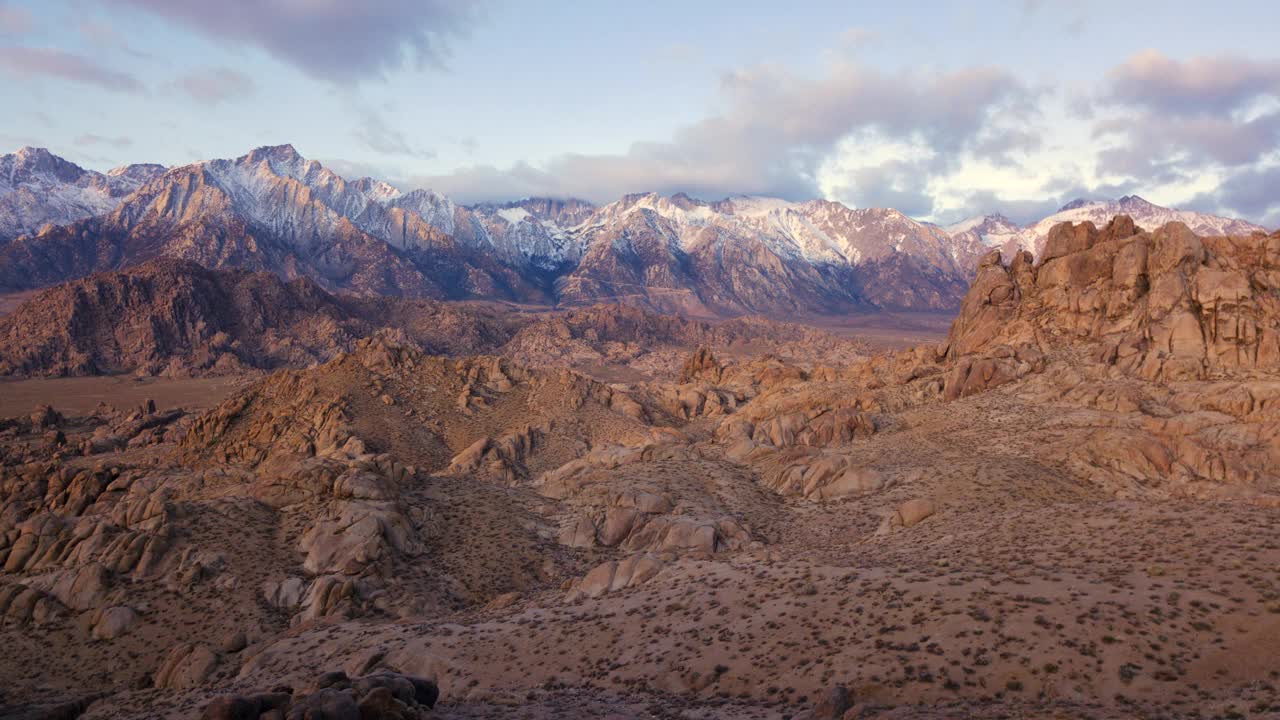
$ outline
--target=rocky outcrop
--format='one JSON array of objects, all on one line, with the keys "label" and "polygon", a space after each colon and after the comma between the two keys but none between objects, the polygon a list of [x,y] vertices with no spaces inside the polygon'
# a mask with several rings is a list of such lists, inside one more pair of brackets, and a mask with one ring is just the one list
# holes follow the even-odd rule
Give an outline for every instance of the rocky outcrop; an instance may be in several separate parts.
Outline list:
[{"label": "rocky outcrop", "polygon": [[609,561],[598,566],[589,572],[571,587],[566,600],[572,602],[580,598],[597,598],[604,595],[640,585],[657,575],[666,563],[651,554],[641,553],[629,557],[619,562]]},{"label": "rocky outcrop", "polygon": [[743,548],[752,541],[749,530],[735,517],[727,513],[719,502],[701,492],[690,492],[686,497],[677,497],[657,485],[629,482],[627,472],[642,473],[648,464],[670,460],[695,460],[699,456],[686,445],[674,442],[675,437],[666,436],[635,447],[612,446],[595,449],[585,455],[541,476],[538,480],[539,490],[545,496],[566,501],[579,510],[563,518],[559,542],[574,547],[613,547],[632,552],[668,553],[708,557],[718,552]]},{"label": "rocky outcrop", "polygon": [[388,720],[416,720],[429,718],[440,694],[435,682],[422,678],[394,673],[376,673],[353,679],[339,670],[318,676],[307,688],[297,691],[267,692],[245,695],[223,695],[206,704],[200,715],[201,720],[237,720],[276,717],[300,720],[315,718],[349,719],[366,718],[384,718]]},{"label": "rocky outcrop", "polygon": [[38,626],[50,623],[65,615],[66,610],[55,598],[40,590],[20,583],[14,583],[0,586],[0,617],[19,625],[34,624]]},{"label": "rocky outcrop", "polygon": [[220,657],[208,646],[185,643],[173,648],[163,662],[154,677],[154,684],[158,688],[183,690],[199,687],[218,665]]},{"label": "rocky outcrop", "polygon": [[806,499],[817,501],[872,494],[890,487],[893,483],[892,478],[877,470],[861,465],[852,455],[800,452],[785,454],[765,465],[771,469],[764,474],[765,486],[776,492],[786,495],[798,495]]},{"label": "rocky outcrop", "polygon": [[725,367],[718,361],[709,348],[703,346],[694,351],[685,362],[681,369],[679,381],[682,385],[699,381],[715,384],[719,382]]},{"label": "rocky outcrop", "polygon": [[861,409],[860,401],[854,398],[852,407],[833,407],[831,401],[819,393],[782,393],[763,394],[743,410],[725,419],[716,429],[716,437],[725,447],[726,456],[737,458],[799,446],[820,448],[875,434],[877,427],[873,415]]},{"label": "rocky outcrop", "polygon": [[1200,238],[1179,222],[1148,232],[1136,227],[1130,218],[1120,215],[1100,230],[1090,223],[1058,225],[1049,234],[1039,263],[1021,251],[1006,266],[997,251],[985,257],[943,351],[946,366],[944,399],[958,399],[1030,377],[1017,391],[1029,398],[1089,407],[1103,413],[1090,433],[1060,448],[1061,456],[1121,497],[1146,494],[1246,498],[1265,503],[1276,488],[1271,480],[1277,430],[1268,398],[1275,392],[1266,376],[1280,367],[1280,234]]},{"label": "rocky outcrop", "polygon": [[116,606],[103,609],[93,614],[91,620],[91,637],[96,640],[113,640],[122,636],[130,631],[138,621],[138,614],[134,609],[127,606]]},{"label": "rocky outcrop", "polygon": [[447,470],[451,473],[462,474],[481,471],[501,482],[510,484],[529,476],[524,462],[535,448],[536,443],[547,433],[545,429],[533,426],[524,427],[507,432],[495,438],[487,437],[478,440],[461,453],[454,457]]},{"label": "rocky outcrop", "polygon": [[[989,386],[1026,373],[1016,365],[1035,365],[1041,354],[1078,342],[1092,344],[1099,360],[1135,377],[1162,381],[1205,378],[1225,371],[1272,368],[1280,365],[1280,236],[1198,238],[1184,225],[1173,222],[1152,232],[1141,231],[1122,215],[1100,230],[1090,223],[1057,226],[1049,235],[1040,263],[1033,265],[1028,254],[1020,253],[1005,267],[997,251],[986,258],[950,334],[948,357],[984,356],[977,385]],[[969,371],[950,380],[947,393],[959,397],[972,384]],[[994,353],[1001,347],[1007,348],[1004,359]]]}]

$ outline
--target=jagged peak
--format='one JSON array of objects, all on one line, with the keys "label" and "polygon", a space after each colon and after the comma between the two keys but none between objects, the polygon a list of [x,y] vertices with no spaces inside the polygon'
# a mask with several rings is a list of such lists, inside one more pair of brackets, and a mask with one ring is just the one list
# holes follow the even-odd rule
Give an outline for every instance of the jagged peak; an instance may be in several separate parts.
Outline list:
[{"label": "jagged peak", "polygon": [[16,158],[22,165],[39,166],[52,163],[75,166],[75,164],[43,147],[23,146],[7,157]]},{"label": "jagged peak", "polygon": [[361,192],[381,202],[385,202],[399,198],[405,195],[400,189],[382,180],[366,176],[349,182],[350,186]]},{"label": "jagged peak", "polygon": [[654,201],[662,199],[662,195],[655,191],[642,192],[630,193],[623,196],[618,202],[625,206],[633,205],[646,200]]},{"label": "jagged peak", "polygon": [[1118,204],[1123,207],[1141,206],[1154,207],[1155,205],[1149,201],[1135,194],[1136,195],[1127,195],[1122,197],[1118,200]]},{"label": "jagged peak", "polygon": [[45,147],[27,146],[23,146],[16,150],[13,154],[21,158],[50,157],[58,157]]},{"label": "jagged peak", "polygon": [[109,177],[117,177],[142,173],[154,173],[158,174],[163,172],[167,169],[164,165],[156,163],[133,163],[110,169],[105,173]]},{"label": "jagged peak", "polygon": [[62,182],[77,182],[88,171],[42,147],[25,146],[20,148],[15,153],[2,157],[10,160],[5,163],[12,176],[6,179],[22,181],[29,178],[31,174],[47,175],[51,174]]},{"label": "jagged peak", "polygon": [[257,147],[244,157],[250,162],[258,162],[264,159],[287,162],[293,162],[304,159],[293,146],[293,144],[286,144],[263,146]]}]

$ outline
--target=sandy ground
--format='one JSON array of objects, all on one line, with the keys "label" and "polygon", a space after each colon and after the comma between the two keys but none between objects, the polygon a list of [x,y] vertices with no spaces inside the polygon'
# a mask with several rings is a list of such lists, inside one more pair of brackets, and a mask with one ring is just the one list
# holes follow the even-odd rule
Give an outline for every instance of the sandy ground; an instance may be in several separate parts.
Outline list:
[{"label": "sandy ground", "polygon": [[37,290],[12,293],[6,293],[0,294],[0,317],[11,312],[24,302],[40,292]]},{"label": "sandy ground", "polygon": [[237,389],[252,381],[252,376],[227,376],[207,378],[141,378],[130,376],[96,377],[10,380],[0,378],[0,418],[28,414],[36,405],[49,404],[60,412],[78,415],[90,413],[101,402],[121,408],[137,406],[149,399],[155,400],[159,407],[172,408],[203,409],[215,405]]}]

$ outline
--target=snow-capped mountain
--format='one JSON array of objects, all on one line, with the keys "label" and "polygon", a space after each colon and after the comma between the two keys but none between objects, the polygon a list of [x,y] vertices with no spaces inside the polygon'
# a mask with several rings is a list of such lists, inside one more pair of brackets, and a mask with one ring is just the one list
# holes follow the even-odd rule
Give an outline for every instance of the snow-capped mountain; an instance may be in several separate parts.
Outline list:
[{"label": "snow-capped mountain", "polygon": [[652,193],[632,195],[602,207],[573,232],[583,240],[584,252],[581,263],[560,282],[561,302],[588,302],[605,299],[639,301],[657,308],[713,313],[746,310],[780,312],[828,311],[869,306],[935,309],[951,306],[967,285],[968,274],[981,251],[980,245],[953,242],[946,233],[889,209],[854,209],[829,201],[794,203],[774,198],[738,197],[708,203],[680,194],[669,197]]},{"label": "snow-capped mountain", "polygon": [[148,164],[130,165],[114,169],[104,174],[84,169],[41,148],[23,147],[16,152],[0,156],[0,243],[21,235],[35,233],[47,224],[65,224],[110,211],[127,195],[149,180],[163,172],[163,166]]},{"label": "snow-capped mountain", "polygon": [[[878,307],[941,308],[954,306],[965,292],[968,274],[984,246],[968,240],[957,242],[940,229],[886,209],[853,209],[828,201],[794,203],[772,198],[738,197],[707,203],[682,195],[636,194],[598,208],[579,200],[526,199],[508,203],[464,206],[428,189],[405,192],[373,178],[348,180],[283,145],[259,148],[239,158],[211,160],[149,173],[131,169],[118,174],[119,202],[85,208],[74,222],[48,227],[0,248],[0,287],[29,288],[167,256],[193,260],[210,267],[234,266],[270,270],[288,278],[308,275],[329,288],[364,293],[459,298],[485,298],[573,304],[618,300],[701,313],[780,312],[834,312]],[[47,175],[62,178],[60,187],[71,187],[87,173],[49,155]]]},{"label": "snow-capped mountain", "polygon": [[239,158],[213,160],[172,168],[139,187],[111,212],[68,225],[51,228],[9,244],[0,258],[0,285],[27,287],[63,280],[97,270],[135,264],[157,256],[180,257],[211,267],[233,266],[273,271],[287,278],[308,276],[331,288],[370,294],[392,294],[448,298],[493,296],[521,299],[545,299],[549,280],[526,270],[529,258],[503,244],[506,236],[483,229],[467,210],[440,195],[421,190],[407,194],[369,177],[350,182],[285,145],[259,148]]},{"label": "snow-capped mountain", "polygon": [[1034,252],[1034,247],[1023,246],[1024,239],[1027,237],[1026,230],[999,213],[972,218],[953,225],[948,226],[944,229],[955,239],[963,239],[978,243],[987,248],[1000,248],[1007,256],[1021,249],[1026,249]]},{"label": "snow-capped mountain", "polygon": [[1000,215],[990,215],[973,218],[945,228],[954,238],[980,242],[988,248],[999,248],[1007,258],[1019,250],[1025,250],[1038,257],[1052,227],[1061,222],[1091,222],[1100,227],[1105,226],[1110,219],[1121,214],[1129,215],[1140,228],[1155,229],[1169,222],[1183,222],[1194,232],[1202,236],[1245,235],[1266,229],[1246,221],[1197,212],[1173,209],[1156,205],[1138,196],[1126,196],[1116,200],[1091,200],[1078,199],[1069,203],[1050,216],[1024,227],[1019,226]]},{"label": "snow-capped mountain", "polygon": [[429,189],[405,192],[374,178],[346,179],[287,145],[260,147],[238,158],[210,160],[168,169],[137,164],[102,174],[82,169],[43,150],[26,149],[0,159],[0,228],[16,238],[0,237],[0,290],[33,288],[165,256],[193,260],[207,266],[270,270],[286,278],[311,277],[329,289],[360,293],[569,304],[618,301],[701,314],[844,312],[877,308],[946,309],[961,301],[976,261],[991,248],[1040,250],[1051,225],[1064,220],[1104,222],[1125,212],[1147,228],[1178,219],[1202,234],[1247,233],[1259,228],[1245,222],[1161,208],[1133,196],[1114,202],[1077,202],[1039,223],[1023,228],[996,214],[944,228],[914,220],[891,208],[852,208],[826,200],[791,202],[775,198],[737,196],[710,203],[684,195],[632,194],[600,207],[578,200],[531,198],[506,203],[465,206]]},{"label": "snow-capped mountain", "polygon": [[1151,229],[1157,228],[1169,222],[1183,222],[1195,233],[1203,236],[1246,235],[1256,231],[1266,231],[1262,227],[1246,221],[1197,212],[1173,209],[1156,205],[1136,195],[1130,195],[1113,201],[1099,200],[1091,201],[1080,199],[1067,204],[1059,211],[1026,228],[1036,255],[1042,250],[1050,229],[1057,223],[1090,221],[1099,227],[1105,226],[1110,219],[1119,214],[1129,215],[1139,227]]}]

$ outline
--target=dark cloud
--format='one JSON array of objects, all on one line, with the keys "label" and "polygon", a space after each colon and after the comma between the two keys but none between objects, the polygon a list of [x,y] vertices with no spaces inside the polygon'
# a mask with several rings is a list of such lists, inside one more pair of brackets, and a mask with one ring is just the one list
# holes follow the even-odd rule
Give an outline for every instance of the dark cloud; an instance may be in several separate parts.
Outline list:
[{"label": "dark cloud", "polygon": [[939,217],[939,224],[946,225],[973,217],[995,214],[1001,214],[1018,224],[1026,224],[1037,221],[1057,211],[1065,202],[1058,196],[1048,196],[1033,200],[1015,200],[1006,198],[991,190],[982,190],[968,193],[964,198],[960,208],[948,212],[945,217]]},{"label": "dark cloud", "polygon": [[1042,149],[1043,141],[1040,133],[1028,128],[990,127],[975,138],[970,149],[973,155],[984,159],[998,166],[1014,166],[1020,163],[1020,157]]},{"label": "dark cloud", "polygon": [[1248,197],[1245,185],[1258,177],[1258,162],[1280,148],[1280,110],[1274,109],[1280,101],[1280,62],[1225,56],[1177,60],[1150,49],[1134,56],[1108,73],[1106,86],[1095,105],[1110,111],[1094,123],[1093,134],[1103,148],[1097,154],[1099,172],[1148,187],[1188,181],[1209,172],[1225,172],[1229,178],[1241,178],[1234,188],[1231,179],[1217,192],[1195,198],[1195,206],[1212,211],[1228,210],[1257,218],[1268,209],[1254,200],[1240,204],[1231,198]]},{"label": "dark cloud", "polygon": [[931,175],[930,160],[891,160],[877,165],[851,169],[845,175],[845,183],[830,192],[834,199],[853,207],[885,207],[894,208],[909,216],[920,217],[933,215],[935,208],[934,199],[927,188]]},{"label": "dark cloud", "polygon": [[448,53],[448,42],[469,30],[476,14],[475,3],[457,0],[241,0],[99,0],[108,5],[131,5],[224,41],[257,47],[317,78],[348,85],[409,65],[440,64]]},{"label": "dark cloud", "polygon": [[1112,103],[1139,107],[1163,113],[1186,115],[1212,115],[1232,112],[1261,96],[1280,96],[1280,61],[1259,61],[1235,57],[1198,57],[1183,61],[1168,57],[1156,50],[1145,50],[1109,72],[1106,99]]},{"label": "dark cloud", "polygon": [[[884,73],[859,65],[840,63],[821,79],[804,78],[772,67],[755,67],[726,75],[722,82],[722,111],[678,130],[669,141],[635,143],[626,153],[611,155],[563,154],[538,167],[523,163],[502,169],[489,166],[469,167],[449,174],[416,178],[417,182],[471,201],[535,194],[569,195],[604,201],[635,191],[683,192],[702,197],[720,197],[736,193],[762,194],[794,199],[818,196],[816,173],[845,137],[860,131],[925,147],[942,163],[953,163],[984,134],[997,116],[1031,114],[1035,95],[1010,74],[998,68],[972,68],[949,73]],[[849,188],[864,187],[851,177]],[[1026,143],[1025,138],[1010,138],[1014,143]]]},{"label": "dark cloud", "polygon": [[139,92],[144,88],[134,75],[109,69],[84,56],[52,48],[10,47],[0,47],[0,66],[19,77],[55,77],[83,84],[95,86],[114,91]]},{"label": "dark cloud", "polygon": [[1123,144],[1099,152],[1100,169],[1107,172],[1159,182],[1172,182],[1171,174],[1186,174],[1194,169],[1213,165],[1230,166],[1250,165],[1280,145],[1280,112],[1272,112],[1247,121],[1239,121],[1226,117],[1196,117],[1164,116],[1154,113],[1137,118],[1127,117],[1108,120],[1095,126],[1095,137],[1117,136]]},{"label": "dark cloud", "polygon": [[207,68],[187,74],[174,81],[173,86],[193,99],[204,104],[212,105],[244,98],[251,96],[256,92],[256,85],[247,74],[228,68]]},{"label": "dark cloud", "polygon": [[1187,205],[1203,211],[1224,213],[1258,219],[1269,228],[1275,229],[1280,218],[1280,195],[1275,190],[1280,187],[1280,165],[1263,168],[1242,170],[1231,175],[1213,191],[1199,195]]},{"label": "dark cloud", "polygon": [[944,217],[938,217],[939,223],[945,225],[973,217],[998,213],[1021,225],[1031,224],[1057,212],[1066,204],[1078,199],[1112,199],[1132,194],[1140,194],[1144,188],[1139,184],[1130,182],[1089,184],[1082,183],[1076,176],[1063,176],[1050,179],[1033,192],[1034,199],[1011,199],[996,191],[985,189],[974,190],[963,195],[956,208],[947,210]]}]

